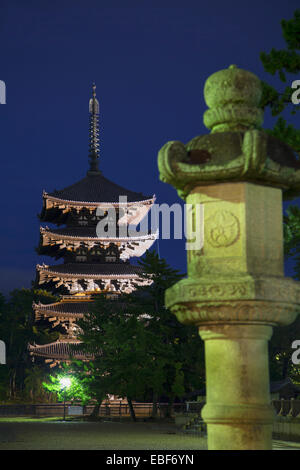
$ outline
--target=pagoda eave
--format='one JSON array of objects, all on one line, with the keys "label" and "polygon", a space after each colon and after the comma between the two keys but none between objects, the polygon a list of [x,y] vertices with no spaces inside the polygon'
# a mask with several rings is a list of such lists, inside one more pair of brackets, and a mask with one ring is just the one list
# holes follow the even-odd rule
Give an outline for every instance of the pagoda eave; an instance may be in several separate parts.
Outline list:
[{"label": "pagoda eave", "polygon": [[124,279],[139,279],[140,275],[136,273],[129,273],[103,274],[99,273],[95,274],[84,273],[79,271],[74,273],[68,272],[64,272],[56,271],[51,269],[47,266],[37,265],[36,268],[40,275],[44,274],[53,277],[76,279],[100,279],[98,280],[105,279],[112,280],[117,279],[115,280]]},{"label": "pagoda eave", "polygon": [[55,302],[51,304],[33,303],[33,309],[35,313],[35,317],[37,320],[41,318],[54,317],[67,320],[71,318],[83,318],[87,314],[94,303],[92,300],[79,299],[75,300],[73,295],[72,301],[68,300],[63,300],[59,302]]},{"label": "pagoda eave", "polygon": [[152,204],[155,200],[155,195],[151,198],[143,200],[138,201],[124,202],[114,202],[92,201],[77,201],[73,200],[61,199],[51,195],[45,191],[43,191],[43,198],[50,202],[57,203],[55,204],[65,205],[65,204],[76,207],[76,206],[83,207],[91,207],[96,210],[99,206],[102,208],[106,209],[110,207],[127,207],[141,205],[147,205]]},{"label": "pagoda eave", "polygon": [[[89,249],[96,247],[101,247],[104,251],[112,244],[118,246],[121,260],[125,261],[132,257],[138,257],[143,255],[147,249],[149,249],[158,237],[158,231],[153,234],[145,234],[129,237],[113,237],[115,238],[91,236],[73,235],[64,230],[51,231],[47,226],[46,228],[40,227],[41,241],[39,247],[39,253],[50,256],[54,256],[57,260],[60,256],[59,254],[61,250],[63,256],[67,250],[74,252],[83,245]],[[80,229],[78,230],[73,230],[73,233],[84,233],[84,229]]]},{"label": "pagoda eave", "polygon": [[37,283],[66,294],[66,290],[70,293],[98,292],[111,293],[117,292],[130,293],[138,286],[144,286],[152,283],[150,277],[145,278],[142,274],[141,268],[137,266],[133,266],[126,263],[94,265],[81,264],[81,273],[79,263],[56,265],[55,266],[37,265]]},{"label": "pagoda eave", "polygon": [[[124,242],[154,240],[158,237],[158,230],[153,234],[143,234],[135,236],[123,237],[106,237],[88,236],[76,235],[64,234],[62,230],[53,231],[47,227],[40,227],[40,231],[44,239],[48,239],[49,241],[54,240],[70,240],[87,241],[103,243],[122,243]],[[96,227],[95,229],[95,235],[96,233]]]},{"label": "pagoda eave", "polygon": [[28,350],[31,356],[36,356],[41,357],[45,359],[52,359],[60,361],[73,359],[82,360],[91,360],[95,356],[87,354],[82,351],[74,350],[70,349],[74,346],[81,344],[81,342],[77,340],[68,340],[70,341],[62,340],[61,340],[43,345],[28,345]]},{"label": "pagoda eave", "polygon": [[126,209],[126,213],[125,216],[119,219],[119,224],[126,224],[137,225],[146,215],[154,203],[156,198],[154,194],[152,198],[143,200],[130,202],[120,202],[80,201],[63,199],[53,196],[44,191],[43,194],[43,210],[40,216],[42,221],[52,221],[52,217],[48,215],[51,210],[57,210],[64,215],[71,211],[72,209],[79,213],[83,209],[88,210],[91,214],[99,209],[106,211],[111,208],[120,209]]}]

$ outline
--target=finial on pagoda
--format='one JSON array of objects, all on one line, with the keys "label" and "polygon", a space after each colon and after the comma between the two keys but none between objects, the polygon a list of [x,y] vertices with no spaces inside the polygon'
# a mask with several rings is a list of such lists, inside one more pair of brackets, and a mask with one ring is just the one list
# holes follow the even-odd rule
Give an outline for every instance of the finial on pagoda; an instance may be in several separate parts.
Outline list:
[{"label": "finial on pagoda", "polygon": [[98,167],[99,155],[99,103],[96,97],[96,86],[94,82],[92,88],[93,89],[92,93],[92,97],[89,101],[90,124],[89,127],[89,158],[90,168],[88,172],[88,175],[98,174],[100,171]]}]

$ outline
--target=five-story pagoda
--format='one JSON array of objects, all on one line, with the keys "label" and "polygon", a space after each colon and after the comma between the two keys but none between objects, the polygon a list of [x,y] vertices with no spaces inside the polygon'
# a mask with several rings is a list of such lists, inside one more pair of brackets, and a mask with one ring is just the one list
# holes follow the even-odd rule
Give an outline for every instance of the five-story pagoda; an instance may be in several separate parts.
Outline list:
[{"label": "five-story pagoda", "polygon": [[[44,321],[60,332],[59,339],[54,343],[43,345],[29,345],[31,355],[42,358],[53,367],[61,361],[67,361],[71,355],[79,360],[84,358],[80,352],[70,348],[70,344],[78,344],[76,321],[88,313],[96,296],[101,293],[115,299],[121,293],[129,293],[138,285],[150,282],[141,277],[141,268],[129,263],[130,257],[139,257],[152,245],[156,238],[156,234],[138,234],[134,236],[128,236],[128,226],[138,225],[154,203],[155,196],[149,197],[123,188],[104,177],[98,167],[99,155],[99,104],[95,94],[96,86],[93,84],[93,96],[89,102],[90,124],[89,149],[89,170],[84,178],[72,185],[51,193],[43,192],[43,207],[40,216],[40,221],[54,224],[60,228],[40,227],[40,235],[39,254],[50,256],[56,259],[63,259],[63,263],[55,265],[37,265],[36,284],[60,296],[60,301],[47,305],[34,303],[35,321]],[[105,232],[98,230],[100,223]],[[111,221],[111,214],[116,215]]]}]

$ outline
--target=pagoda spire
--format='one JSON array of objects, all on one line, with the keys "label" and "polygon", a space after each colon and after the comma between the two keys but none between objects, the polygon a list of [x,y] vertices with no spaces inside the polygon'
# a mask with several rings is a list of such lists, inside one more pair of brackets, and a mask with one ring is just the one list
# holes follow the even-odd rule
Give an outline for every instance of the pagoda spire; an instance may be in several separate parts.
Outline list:
[{"label": "pagoda spire", "polygon": [[98,167],[99,155],[99,103],[96,97],[96,86],[93,82],[93,95],[89,102],[90,123],[89,126],[89,158],[90,168],[87,175],[98,174],[100,171]]}]

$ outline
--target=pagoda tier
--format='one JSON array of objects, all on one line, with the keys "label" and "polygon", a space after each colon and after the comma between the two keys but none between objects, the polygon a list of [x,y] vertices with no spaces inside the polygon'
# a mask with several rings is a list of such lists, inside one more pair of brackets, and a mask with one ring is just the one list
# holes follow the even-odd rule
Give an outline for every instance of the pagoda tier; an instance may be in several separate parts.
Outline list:
[{"label": "pagoda tier", "polygon": [[34,303],[33,307],[35,314],[35,320],[37,321],[43,318],[55,318],[55,320],[59,319],[62,321],[69,321],[70,318],[75,319],[79,319],[83,317],[90,312],[92,304],[94,303],[93,300],[82,300],[75,298],[77,297],[72,296],[72,300],[66,299],[62,299],[62,301],[57,302],[50,304]]},{"label": "pagoda tier", "polygon": [[[42,222],[52,222],[59,225],[68,223],[73,214],[85,219],[87,225],[96,221],[97,217],[96,213],[98,208],[106,211],[112,207],[122,211],[124,215],[120,218],[119,223],[138,225],[143,218],[145,217],[155,201],[155,196],[149,197],[144,196],[140,193],[133,193],[116,185],[108,180],[100,173],[92,176],[87,176],[74,185],[60,191],[56,191],[52,193],[43,192],[43,208],[39,217]],[[128,198],[126,202],[119,201],[120,196]],[[111,184],[112,195],[109,195],[109,188]]]},{"label": "pagoda tier", "polygon": [[41,236],[38,250],[39,254],[52,256],[56,259],[63,257],[69,261],[104,262],[111,259],[127,261],[130,257],[138,257],[143,255],[147,249],[149,249],[157,237],[158,233],[152,234],[141,234],[137,236],[128,237],[102,238],[97,237],[96,231],[96,227],[70,227],[59,229],[50,229],[41,227],[40,232]]},{"label": "pagoda tier", "polygon": [[75,345],[79,345],[81,342],[77,340],[71,339],[60,339],[55,342],[42,345],[33,344],[28,346],[28,349],[31,356],[43,358],[50,366],[50,367],[54,367],[62,361],[68,363],[72,358],[76,360],[82,360],[84,361],[93,359],[93,355],[89,355],[85,352],[84,354],[79,348],[77,350]]},{"label": "pagoda tier", "polygon": [[78,320],[90,313],[94,302],[89,294],[80,296],[73,295],[71,296],[63,296],[62,301],[49,304],[33,303],[33,308],[35,315],[35,320],[39,321],[43,320],[49,323],[52,328],[55,328],[59,326],[59,330],[64,332],[65,337],[71,340],[76,339],[80,330],[76,324]]},{"label": "pagoda tier", "polygon": [[70,293],[98,291],[109,292],[116,292],[131,293],[138,285],[147,285],[151,283],[151,280],[142,277],[142,271],[141,267],[132,265],[128,263],[96,263],[92,264],[82,263],[70,263],[52,266],[44,265],[37,265],[37,280],[39,285],[51,283],[56,290],[61,286]]},{"label": "pagoda tier", "polygon": [[[94,292],[91,293],[78,293],[74,295],[70,295],[62,296],[62,300],[51,304],[33,303],[33,309],[35,313],[35,320],[38,321],[43,319],[52,322],[73,322],[84,317],[86,315],[90,313],[95,300],[96,300],[100,293],[95,294]],[[106,299],[114,300],[118,308],[124,310],[124,315],[126,310],[126,304],[119,301],[119,293],[113,292],[109,292],[105,294]],[[52,326],[57,326],[53,324]]]},{"label": "pagoda tier", "polygon": [[[78,327],[76,323],[78,320],[83,318],[92,311],[92,308],[95,300],[99,294],[82,294],[63,296],[61,302],[55,302],[51,304],[33,303],[33,308],[35,315],[35,321],[39,321],[43,320],[49,322],[51,327],[54,328],[59,325],[64,331],[70,340],[76,339],[79,331]],[[116,293],[107,293],[106,296],[109,299],[114,300],[118,308],[124,310],[124,314],[126,315],[126,304],[118,300],[119,295]]]}]

